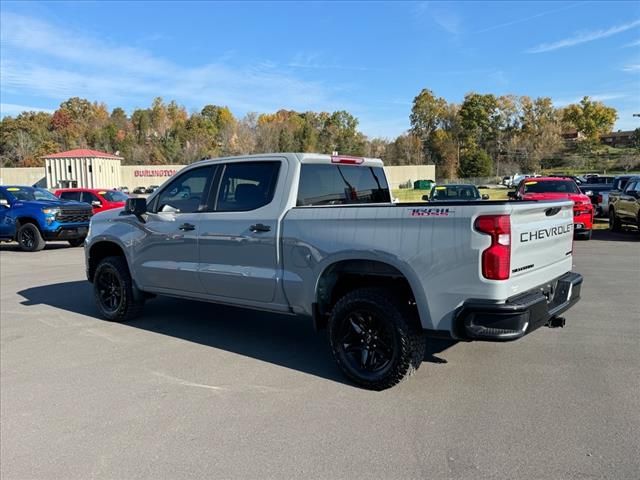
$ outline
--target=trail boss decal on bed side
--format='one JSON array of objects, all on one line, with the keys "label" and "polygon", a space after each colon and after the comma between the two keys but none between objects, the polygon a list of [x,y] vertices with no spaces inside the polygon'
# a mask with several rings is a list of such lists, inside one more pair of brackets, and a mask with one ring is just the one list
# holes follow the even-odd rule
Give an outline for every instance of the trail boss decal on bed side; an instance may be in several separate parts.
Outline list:
[{"label": "trail boss decal on bed side", "polygon": [[540,240],[552,237],[566,234],[571,233],[573,225],[572,223],[564,225],[556,226],[547,229],[543,229],[527,232],[522,232],[520,235],[520,242],[523,243],[531,241]]},{"label": "trail boss decal on bed side", "polygon": [[454,216],[455,211],[451,209],[442,207],[444,208],[430,207],[432,208],[413,208],[409,209],[410,216],[415,217],[447,217]]}]

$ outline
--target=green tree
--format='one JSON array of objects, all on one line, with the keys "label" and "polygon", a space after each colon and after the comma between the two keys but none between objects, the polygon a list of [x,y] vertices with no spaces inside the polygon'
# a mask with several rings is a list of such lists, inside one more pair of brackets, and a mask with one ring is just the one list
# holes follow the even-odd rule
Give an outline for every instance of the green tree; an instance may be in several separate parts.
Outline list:
[{"label": "green tree", "polygon": [[459,175],[464,178],[475,177],[484,177],[491,176],[493,171],[493,163],[491,158],[487,152],[481,149],[475,149],[466,152],[461,156],[460,168]]},{"label": "green tree", "polygon": [[473,149],[477,146],[483,149],[491,147],[491,143],[495,141],[500,125],[500,116],[498,110],[498,102],[495,96],[491,94],[483,94],[471,93],[466,95],[460,109],[459,115],[467,147]]},{"label": "green tree", "polygon": [[429,148],[431,137],[441,123],[447,103],[443,98],[436,97],[430,89],[424,89],[414,98],[410,116],[411,133],[422,141],[424,153],[430,160],[432,156]]}]

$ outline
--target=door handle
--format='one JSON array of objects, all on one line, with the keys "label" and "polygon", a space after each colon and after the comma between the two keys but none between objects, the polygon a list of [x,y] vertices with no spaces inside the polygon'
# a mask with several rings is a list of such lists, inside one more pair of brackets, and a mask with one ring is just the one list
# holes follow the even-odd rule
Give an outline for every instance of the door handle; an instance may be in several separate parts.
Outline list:
[{"label": "door handle", "polygon": [[268,232],[272,229],[271,228],[270,226],[259,223],[260,224],[255,224],[250,226],[250,230],[253,232]]},{"label": "door handle", "polygon": [[195,225],[187,223],[183,223],[179,228],[179,230],[186,231],[196,230],[195,229]]}]

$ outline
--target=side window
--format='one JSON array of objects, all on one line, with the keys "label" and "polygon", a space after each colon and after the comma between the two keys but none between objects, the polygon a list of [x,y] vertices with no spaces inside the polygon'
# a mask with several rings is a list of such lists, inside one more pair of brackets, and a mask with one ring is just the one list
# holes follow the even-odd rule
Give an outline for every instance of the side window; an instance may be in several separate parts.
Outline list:
[{"label": "side window", "polygon": [[81,199],[81,201],[90,204],[94,201],[100,201],[100,199],[94,194],[90,192],[82,192]]},{"label": "side window", "polygon": [[216,211],[248,211],[257,209],[270,203],[273,198],[278,177],[280,162],[244,162],[226,164],[219,184],[216,205]]},{"label": "side window", "polygon": [[80,201],[81,193],[77,191],[69,191],[65,192],[62,192],[60,196],[61,199],[66,200]]},{"label": "side window", "polygon": [[638,187],[640,184],[640,182],[630,181],[627,185],[624,191],[626,192],[624,193],[629,193],[634,191],[638,191]]},{"label": "side window", "polygon": [[391,201],[389,189],[382,167],[376,167],[318,164],[302,164],[297,202],[297,206],[347,204],[386,203]]},{"label": "side window", "polygon": [[208,190],[213,178],[214,166],[207,166],[205,167],[193,169],[181,175],[171,182],[159,195],[157,199],[154,203],[154,211],[159,212],[188,213],[197,212],[206,206]]}]

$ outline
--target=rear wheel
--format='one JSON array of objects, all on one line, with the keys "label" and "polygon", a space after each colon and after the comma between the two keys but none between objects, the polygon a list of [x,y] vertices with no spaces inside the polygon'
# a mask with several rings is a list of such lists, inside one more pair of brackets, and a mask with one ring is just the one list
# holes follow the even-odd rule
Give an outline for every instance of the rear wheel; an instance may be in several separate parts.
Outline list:
[{"label": "rear wheel", "polygon": [[138,316],[143,311],[144,299],[143,295],[134,296],[134,286],[125,259],[117,256],[111,256],[103,259],[97,266],[93,281],[96,303],[103,317],[110,321],[125,322]]},{"label": "rear wheel", "polygon": [[45,242],[37,226],[32,223],[24,223],[18,230],[16,238],[21,249],[28,252],[33,252],[42,250],[45,246]]},{"label": "rear wheel", "polygon": [[74,239],[68,240],[68,244],[69,243],[71,247],[78,247],[83,245],[85,240],[85,238],[81,238],[77,239]]},{"label": "rear wheel", "polygon": [[355,383],[363,387],[374,390],[382,390],[393,386],[409,376],[419,367],[425,353],[425,336],[406,308],[384,288],[363,288],[352,291],[339,300],[333,309],[329,323],[329,335],[332,353],[339,367],[346,376]]},{"label": "rear wheel", "polygon": [[618,232],[621,231],[621,223],[619,219],[616,215],[614,209],[610,208],[609,215],[609,227],[610,231],[614,232]]}]

